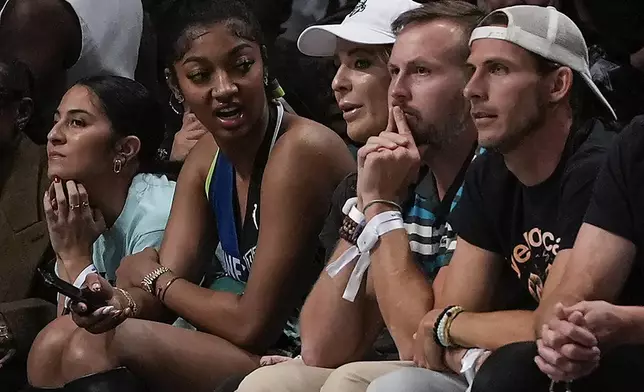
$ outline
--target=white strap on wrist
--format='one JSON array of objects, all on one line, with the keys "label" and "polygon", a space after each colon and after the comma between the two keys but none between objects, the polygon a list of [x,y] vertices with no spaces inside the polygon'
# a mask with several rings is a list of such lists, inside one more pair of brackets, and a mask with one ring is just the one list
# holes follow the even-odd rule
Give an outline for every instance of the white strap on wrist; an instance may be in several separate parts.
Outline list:
[{"label": "white strap on wrist", "polygon": [[[93,264],[89,264],[83,271],[81,271],[73,283],[73,286],[80,288],[84,283],[87,276],[92,273],[97,273],[97,270]],[[64,297],[64,306],[67,307],[71,298],[61,295],[63,294],[58,294],[58,302]],[[58,268],[58,261],[55,266],[55,272],[59,277]]]},{"label": "white strap on wrist", "polygon": [[404,225],[402,214],[397,211],[387,211],[374,216],[366,225],[357,240],[356,245],[346,250],[338,259],[331,263],[326,267],[326,271],[331,278],[335,277],[340,271],[357,258],[359,258],[353,270],[343,294],[343,299],[353,302],[358,292],[364,275],[370,264],[370,252],[379,240],[380,236],[397,229],[404,229]]},{"label": "white strap on wrist", "polygon": [[476,373],[476,365],[478,360],[481,356],[486,354],[488,351],[484,349],[477,348],[473,348],[468,350],[461,360],[461,373],[466,379],[468,383],[468,388],[466,392],[470,392]]},{"label": "white strap on wrist", "polygon": [[97,273],[97,270],[93,264],[90,264],[78,275],[73,284],[75,287],[80,288],[84,284],[85,280],[88,275],[93,273]]},{"label": "white strap on wrist", "polygon": [[365,225],[365,217],[363,213],[357,208],[357,197],[353,197],[348,199],[345,203],[342,209],[343,214],[346,215],[356,223],[360,225]]}]

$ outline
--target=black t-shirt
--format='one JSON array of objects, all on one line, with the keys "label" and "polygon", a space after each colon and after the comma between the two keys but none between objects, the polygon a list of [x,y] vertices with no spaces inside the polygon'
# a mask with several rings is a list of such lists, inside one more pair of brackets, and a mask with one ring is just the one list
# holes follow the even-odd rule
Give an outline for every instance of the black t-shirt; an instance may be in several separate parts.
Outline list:
[{"label": "black t-shirt", "polygon": [[638,116],[622,131],[608,155],[606,162],[599,175],[595,185],[595,190],[584,221],[624,238],[635,244],[637,251],[633,268],[620,299],[620,303],[632,305],[644,305],[643,275],[644,257],[644,137],[644,116]]},{"label": "black t-shirt", "polygon": [[596,177],[613,135],[605,130],[602,123],[592,119],[570,136],[558,165],[552,175],[542,183],[529,187],[522,184],[508,169],[501,154],[491,151],[474,161],[466,177],[463,197],[449,220],[461,238],[478,247],[503,256],[507,267],[504,271],[502,287],[506,308],[534,309],[538,304],[544,284],[553,261],[559,251],[571,248],[584,217]]}]

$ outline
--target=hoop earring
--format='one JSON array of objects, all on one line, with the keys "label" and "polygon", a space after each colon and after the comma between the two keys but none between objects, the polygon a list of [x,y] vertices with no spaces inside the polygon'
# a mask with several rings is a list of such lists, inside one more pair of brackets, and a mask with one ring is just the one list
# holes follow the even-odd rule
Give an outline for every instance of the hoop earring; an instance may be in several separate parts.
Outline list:
[{"label": "hoop earring", "polygon": [[[170,107],[177,115],[181,115],[181,112],[177,109],[173,103],[173,98],[174,94],[170,94],[169,100],[168,103]],[[177,98],[176,99],[179,104],[181,104],[185,101],[184,100],[183,96],[180,96]]]},{"label": "hoop earring", "polygon": [[263,82],[265,87],[268,87],[269,83],[268,76],[265,74],[263,78]]},{"label": "hoop earring", "polygon": [[116,158],[113,163],[113,169],[114,173],[118,174],[122,171],[123,163],[121,159],[122,158]]}]

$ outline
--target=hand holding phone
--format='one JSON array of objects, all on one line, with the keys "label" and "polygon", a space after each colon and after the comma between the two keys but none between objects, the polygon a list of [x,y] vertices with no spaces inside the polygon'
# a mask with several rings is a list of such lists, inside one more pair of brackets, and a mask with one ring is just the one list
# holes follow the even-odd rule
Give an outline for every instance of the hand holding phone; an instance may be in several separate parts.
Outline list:
[{"label": "hand holding phone", "polygon": [[38,270],[44,280],[46,285],[55,289],[59,293],[70,298],[71,301],[78,303],[84,303],[87,307],[87,312],[92,312],[102,307],[107,305],[106,301],[96,299],[88,288],[78,288],[67,282],[61,279],[53,272],[40,267]]}]

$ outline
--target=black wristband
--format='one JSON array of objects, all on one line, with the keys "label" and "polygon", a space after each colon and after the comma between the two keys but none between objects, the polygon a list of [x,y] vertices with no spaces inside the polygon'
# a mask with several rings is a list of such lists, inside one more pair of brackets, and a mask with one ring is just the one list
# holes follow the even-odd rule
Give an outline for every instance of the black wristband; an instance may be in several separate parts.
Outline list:
[{"label": "black wristband", "polygon": [[440,314],[437,318],[434,324],[433,331],[434,340],[440,347],[444,347],[440,340],[438,336],[438,329],[440,322],[442,319],[446,314],[453,306],[453,305],[446,307]]},{"label": "black wristband", "polygon": [[343,219],[341,226],[339,230],[339,237],[343,239],[353,245],[356,245],[358,238],[362,231],[363,226],[357,223],[347,215]]}]

